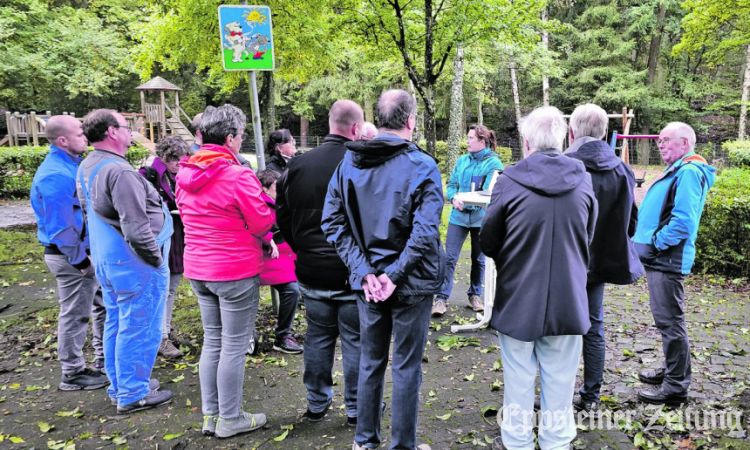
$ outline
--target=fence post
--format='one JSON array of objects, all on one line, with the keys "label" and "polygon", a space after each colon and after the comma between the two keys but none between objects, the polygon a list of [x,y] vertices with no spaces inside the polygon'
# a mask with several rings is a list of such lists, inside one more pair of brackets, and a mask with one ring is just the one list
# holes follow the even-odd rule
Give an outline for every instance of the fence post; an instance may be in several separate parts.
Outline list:
[{"label": "fence post", "polygon": [[38,140],[38,134],[36,120],[36,112],[31,111],[28,117],[27,121],[27,130],[31,132],[33,145],[37,146],[39,145]]},{"label": "fence post", "polygon": [[12,126],[12,122],[11,115],[10,111],[6,111],[5,114],[7,130],[8,135],[9,139],[9,146],[15,146],[14,139],[14,135]]}]

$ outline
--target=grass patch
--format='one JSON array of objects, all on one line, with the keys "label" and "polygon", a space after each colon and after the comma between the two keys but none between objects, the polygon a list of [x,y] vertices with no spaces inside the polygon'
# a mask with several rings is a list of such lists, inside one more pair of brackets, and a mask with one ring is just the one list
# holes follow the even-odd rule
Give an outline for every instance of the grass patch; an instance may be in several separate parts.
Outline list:
[{"label": "grass patch", "polygon": [[38,262],[43,261],[43,253],[42,248],[37,239],[35,231],[18,230],[14,231],[4,230],[0,230],[0,263],[12,264]]}]

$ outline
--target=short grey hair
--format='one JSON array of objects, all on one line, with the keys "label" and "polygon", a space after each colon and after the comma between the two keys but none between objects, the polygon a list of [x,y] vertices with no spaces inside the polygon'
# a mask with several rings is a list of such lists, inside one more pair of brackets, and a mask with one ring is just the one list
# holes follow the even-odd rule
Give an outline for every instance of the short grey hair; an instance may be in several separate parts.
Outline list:
[{"label": "short grey hair", "polygon": [[244,133],[247,121],[246,116],[240,109],[230,104],[225,104],[219,107],[208,106],[204,112],[198,128],[202,136],[202,140],[204,144],[213,144],[224,145],[228,135],[238,136]]},{"label": "short grey hair", "polygon": [[160,140],[156,146],[155,152],[157,156],[164,162],[179,160],[186,155],[189,151],[187,144],[183,139],[177,136],[166,136]]},{"label": "short grey hair", "polygon": [[535,109],[521,120],[520,127],[521,134],[528,143],[529,149],[534,151],[553,148],[561,151],[567,131],[567,125],[561,111],[554,107],[547,106]]},{"label": "short grey hair", "polygon": [[381,128],[393,130],[400,130],[406,127],[409,116],[416,113],[416,101],[413,96],[404,90],[398,89],[391,89],[382,93],[377,104],[377,113],[378,123]]},{"label": "short grey hair", "polygon": [[588,103],[577,106],[570,117],[570,127],[573,133],[574,138],[584,137],[586,136],[601,139],[605,136],[608,124],[608,117],[606,111],[597,105],[592,103]]},{"label": "short grey hair", "polygon": [[678,137],[685,138],[687,142],[690,149],[694,149],[697,140],[695,132],[693,128],[689,125],[683,122],[670,122],[663,128],[662,132],[666,130],[672,130],[677,131]]}]

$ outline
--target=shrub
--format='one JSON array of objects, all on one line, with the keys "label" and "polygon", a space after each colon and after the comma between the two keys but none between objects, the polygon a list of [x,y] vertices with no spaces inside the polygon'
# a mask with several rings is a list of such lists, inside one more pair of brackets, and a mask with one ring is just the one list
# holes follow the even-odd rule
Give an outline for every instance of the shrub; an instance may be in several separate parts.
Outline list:
[{"label": "shrub", "polygon": [[750,278],[750,168],[732,168],[722,171],[715,184],[709,192],[699,231],[696,247],[696,269],[703,272],[719,274],[734,278]]},{"label": "shrub", "polygon": [[727,141],[722,144],[722,150],[726,151],[729,165],[736,167],[750,167],[750,140],[743,140],[741,141]]},{"label": "shrub", "polygon": [[[0,147],[0,198],[27,197],[29,193],[34,175],[48,153],[48,147],[39,147],[25,146],[23,147]],[[126,157],[131,164],[136,168],[144,164],[150,154],[149,150],[141,146],[136,146],[130,149]]]}]

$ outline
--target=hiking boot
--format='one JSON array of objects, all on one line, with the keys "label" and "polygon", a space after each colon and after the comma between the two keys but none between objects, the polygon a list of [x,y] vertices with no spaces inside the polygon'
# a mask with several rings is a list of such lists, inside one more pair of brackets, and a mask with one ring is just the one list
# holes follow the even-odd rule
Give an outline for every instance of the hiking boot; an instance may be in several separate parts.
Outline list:
[{"label": "hiking boot", "polygon": [[292,335],[286,335],[278,339],[276,339],[273,346],[273,350],[278,351],[289,354],[299,354],[303,352],[303,348],[296,340]]},{"label": "hiking boot", "polygon": [[165,358],[169,359],[173,359],[178,358],[182,356],[182,352],[175,346],[169,338],[163,338],[158,350],[159,355],[163,356]]},{"label": "hiking boot", "polygon": [[484,304],[483,300],[480,296],[476,295],[470,295],[469,298],[469,305],[472,310],[476,312],[483,312],[484,310]]},{"label": "hiking boot", "polygon": [[318,422],[322,420],[331,406],[332,402],[329,402],[323,410],[319,412],[313,412],[308,408],[303,417],[307,419],[307,421],[312,422]]},{"label": "hiking boot", "polygon": [[203,418],[202,434],[206,436],[214,436],[215,434],[218,419],[218,415],[204,415]]},{"label": "hiking boot", "polygon": [[657,369],[649,369],[643,370],[639,372],[639,380],[642,382],[647,384],[658,385],[662,383],[665,375],[665,368],[659,368]]},{"label": "hiking boot", "polygon": [[438,318],[443,316],[447,311],[447,306],[445,300],[441,299],[437,299],[434,303],[432,308],[431,315],[434,318]]},{"label": "hiking boot", "polygon": [[[149,391],[152,392],[158,390],[160,387],[160,383],[157,379],[153,378],[152,377],[149,381]],[[118,402],[116,398],[110,397],[110,401],[113,406],[117,406]]]},{"label": "hiking boot", "polygon": [[63,391],[92,390],[103,388],[109,384],[109,381],[106,375],[96,370],[88,368],[85,368],[73,374],[63,374],[58,388]]},{"label": "hiking boot", "polygon": [[150,391],[147,396],[135,402],[122,406],[118,406],[116,411],[120,414],[127,414],[143,410],[154,408],[171,402],[173,395],[172,391],[168,390],[156,390]]},{"label": "hiking boot", "polygon": [[239,417],[234,419],[230,419],[218,418],[215,430],[215,436],[219,438],[228,438],[242,433],[246,433],[261,428],[267,421],[265,414],[252,414],[243,411]]}]

